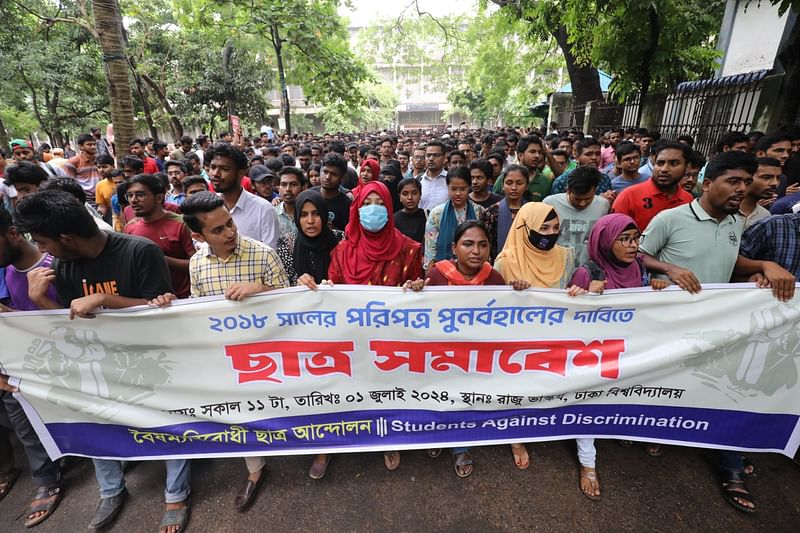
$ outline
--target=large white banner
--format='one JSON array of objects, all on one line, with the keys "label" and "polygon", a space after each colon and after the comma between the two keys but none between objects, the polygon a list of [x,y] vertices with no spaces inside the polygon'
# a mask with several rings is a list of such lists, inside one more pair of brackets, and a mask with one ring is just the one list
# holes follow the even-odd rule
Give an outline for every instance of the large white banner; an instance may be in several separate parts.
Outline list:
[{"label": "large white banner", "polygon": [[314,292],[299,288],[276,291],[235,303],[217,298],[180,302],[167,309],[137,309],[99,314],[95,319],[69,320],[66,312],[13,313],[0,316],[1,362],[4,372],[18,379],[23,402],[51,456],[72,455],[118,458],[269,455],[476,445],[585,437],[619,438],[725,449],[772,451],[794,456],[800,441],[798,368],[800,309],[797,297],[787,304],[775,300],[770,291],[743,285],[708,286],[696,296],[674,288],[657,293],[646,288],[570,298],[563,291],[441,287],[405,293],[396,288],[339,286]]}]

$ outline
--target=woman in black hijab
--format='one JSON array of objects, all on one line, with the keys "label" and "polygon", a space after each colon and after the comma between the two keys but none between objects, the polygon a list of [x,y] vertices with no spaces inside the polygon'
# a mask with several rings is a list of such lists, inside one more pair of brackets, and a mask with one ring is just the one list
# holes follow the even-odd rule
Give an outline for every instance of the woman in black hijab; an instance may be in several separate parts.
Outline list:
[{"label": "woman in black hijab", "polygon": [[294,219],[297,232],[284,235],[279,239],[277,251],[292,286],[297,285],[298,279],[304,277],[313,279],[316,284],[327,278],[330,261],[330,253],[344,237],[344,232],[332,229],[329,224],[329,213],[326,203],[319,192],[311,190],[306,190],[296,197]]}]

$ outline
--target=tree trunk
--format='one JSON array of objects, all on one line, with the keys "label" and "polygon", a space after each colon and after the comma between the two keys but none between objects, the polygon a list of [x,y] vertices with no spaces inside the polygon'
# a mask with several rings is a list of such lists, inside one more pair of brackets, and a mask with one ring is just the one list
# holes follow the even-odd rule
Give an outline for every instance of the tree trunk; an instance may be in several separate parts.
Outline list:
[{"label": "tree trunk", "polygon": [[583,105],[590,101],[596,101],[603,100],[603,95],[600,83],[598,70],[590,64],[580,64],[572,51],[568,38],[566,27],[562,23],[552,34],[561,49],[564,56],[572,88],[572,93],[574,101],[576,107]]},{"label": "tree trunk", "polygon": [[234,101],[235,97],[234,90],[234,85],[231,73],[231,66],[230,64],[233,51],[233,46],[229,39],[225,43],[223,50],[223,59],[222,64],[224,76],[224,85],[226,100],[226,108],[229,131],[235,136],[235,132],[233,130],[233,123],[231,118],[235,113],[235,105]]},{"label": "tree trunk", "polygon": [[276,55],[278,67],[279,77],[281,88],[281,101],[286,127],[286,133],[291,137],[290,105],[282,55],[282,41],[280,38],[277,24],[272,24],[272,39]]},{"label": "tree trunk", "polygon": [[652,79],[650,68],[651,62],[658,50],[658,44],[660,37],[660,32],[661,28],[659,15],[654,5],[651,5],[648,12],[649,22],[649,39],[648,48],[643,52],[640,68],[640,74],[641,86],[636,121],[637,126],[641,124],[641,118],[645,105]]},{"label": "tree trunk", "polygon": [[171,131],[176,142],[183,136],[183,127],[174,109],[169,102],[163,90],[146,74],[142,74],[141,77],[156,96],[164,112],[167,114]]},{"label": "tree trunk", "polygon": [[121,18],[118,5],[116,0],[92,0],[94,24],[97,34],[98,41],[102,51],[114,132],[116,151],[118,159],[128,153],[128,142],[136,136],[131,88],[128,73],[128,62],[123,40]]},{"label": "tree trunk", "polygon": [[7,147],[10,141],[6,128],[0,116],[0,146]]},{"label": "tree trunk", "polygon": [[783,48],[778,52],[778,58],[785,71],[782,90],[783,104],[783,110],[781,122],[784,125],[795,124],[800,123],[800,19],[795,24],[790,35]]}]

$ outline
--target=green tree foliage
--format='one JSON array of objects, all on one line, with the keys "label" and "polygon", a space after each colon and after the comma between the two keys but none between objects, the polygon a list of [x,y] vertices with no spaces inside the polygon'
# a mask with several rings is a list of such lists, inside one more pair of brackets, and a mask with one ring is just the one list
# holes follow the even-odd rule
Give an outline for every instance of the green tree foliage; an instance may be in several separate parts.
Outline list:
[{"label": "green tree foliage", "polygon": [[286,83],[301,86],[309,103],[314,103],[346,113],[347,108],[363,104],[366,96],[359,90],[359,83],[369,79],[370,75],[363,62],[354,57],[349,48],[348,32],[337,12],[340,0],[264,0],[257,2],[246,0],[172,0],[182,24],[208,29],[227,35],[250,35],[260,39],[264,68],[277,68],[279,54],[286,67]]},{"label": "green tree foliage", "polygon": [[[108,100],[99,47],[91,34],[81,26],[45,20],[42,15],[54,18],[76,17],[82,15],[75,3],[62,2],[58,5],[44,0],[29,0],[24,7],[14,2],[0,2],[0,15],[5,27],[14,27],[14,32],[0,32],[0,52],[3,57],[4,73],[0,78],[3,123],[17,135],[26,136],[34,129],[42,130],[54,144],[62,144],[64,132],[86,129],[88,125],[109,120]],[[31,128],[30,117],[36,118],[36,128]]]},{"label": "green tree foliage", "polygon": [[395,120],[396,109],[399,99],[393,88],[384,83],[377,83],[370,81],[360,83],[357,88],[364,96],[364,102],[347,108],[335,107],[330,107],[323,110],[321,116],[326,131],[338,131],[343,132],[364,130],[373,131],[391,127]]},{"label": "green tree foliage", "polygon": [[563,16],[569,35],[569,40],[577,57],[609,71],[613,76],[612,91],[621,97],[648,92],[653,89],[670,89],[679,82],[710,77],[713,73],[719,53],[715,49],[725,5],[725,0],[662,0],[658,1],[624,0],[608,0],[602,3],[591,0],[569,0]]}]

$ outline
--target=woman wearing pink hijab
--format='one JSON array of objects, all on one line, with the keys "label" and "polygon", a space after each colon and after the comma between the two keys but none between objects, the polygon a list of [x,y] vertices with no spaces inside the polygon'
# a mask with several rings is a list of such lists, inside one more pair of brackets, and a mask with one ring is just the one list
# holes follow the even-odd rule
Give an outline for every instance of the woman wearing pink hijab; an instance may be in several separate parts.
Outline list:
[{"label": "woman wearing pink hijab", "polygon": [[[641,232],[632,218],[623,214],[610,214],[602,217],[597,221],[590,232],[588,247],[589,262],[575,270],[569,284],[568,293],[573,296],[589,292],[602,293],[604,289],[617,289],[641,287],[650,285],[654,290],[661,290],[670,283],[659,279],[650,280],[639,254],[639,243]],[[594,500],[600,500],[600,486],[595,468],[596,452],[593,439],[576,439],[580,466],[580,489],[587,498]],[[648,445],[648,453],[655,456],[660,455],[660,445]]]}]

